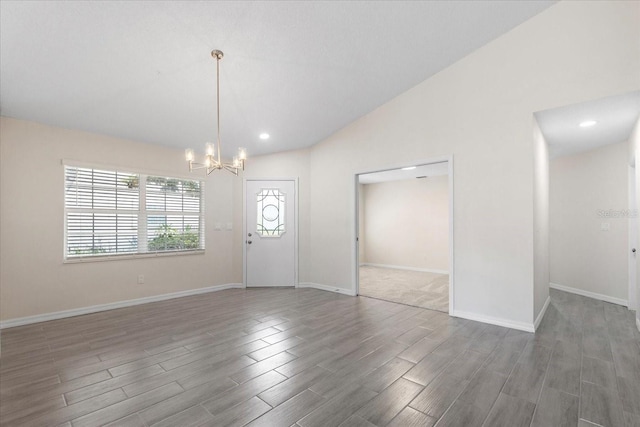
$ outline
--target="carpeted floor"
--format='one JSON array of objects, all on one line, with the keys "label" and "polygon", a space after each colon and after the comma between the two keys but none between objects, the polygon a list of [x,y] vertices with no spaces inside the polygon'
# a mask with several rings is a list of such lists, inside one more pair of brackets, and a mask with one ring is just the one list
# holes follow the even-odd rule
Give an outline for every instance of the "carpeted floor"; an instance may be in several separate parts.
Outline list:
[{"label": "carpeted floor", "polygon": [[449,275],[442,274],[366,266],[360,266],[359,293],[360,295],[444,312],[449,312]]}]

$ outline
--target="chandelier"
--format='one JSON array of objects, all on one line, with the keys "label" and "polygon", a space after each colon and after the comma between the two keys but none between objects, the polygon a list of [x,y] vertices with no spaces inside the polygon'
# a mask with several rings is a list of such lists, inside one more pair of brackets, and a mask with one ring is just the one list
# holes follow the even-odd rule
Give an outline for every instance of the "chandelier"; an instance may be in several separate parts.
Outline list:
[{"label": "chandelier", "polygon": [[246,151],[243,147],[238,149],[238,154],[234,156],[232,162],[224,162],[221,157],[220,122],[220,102],[219,65],[220,61],[223,57],[223,52],[219,50],[213,50],[210,55],[216,59],[216,84],[217,106],[217,147],[212,143],[206,143],[205,148],[205,158],[203,163],[195,162],[194,150],[190,148],[185,150],[185,158],[189,165],[189,171],[200,169],[205,169],[208,176],[215,170],[226,170],[237,176],[240,170],[244,170],[244,166],[246,158]]}]

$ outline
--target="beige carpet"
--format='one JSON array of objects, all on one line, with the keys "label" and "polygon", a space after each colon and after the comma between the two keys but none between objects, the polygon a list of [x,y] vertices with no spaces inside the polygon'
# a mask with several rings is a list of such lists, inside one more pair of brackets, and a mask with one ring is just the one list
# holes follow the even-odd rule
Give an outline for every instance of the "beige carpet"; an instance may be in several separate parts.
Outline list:
[{"label": "beige carpet", "polygon": [[449,306],[449,278],[448,274],[442,274],[366,266],[361,266],[359,272],[359,294],[365,296],[444,312],[448,312]]}]

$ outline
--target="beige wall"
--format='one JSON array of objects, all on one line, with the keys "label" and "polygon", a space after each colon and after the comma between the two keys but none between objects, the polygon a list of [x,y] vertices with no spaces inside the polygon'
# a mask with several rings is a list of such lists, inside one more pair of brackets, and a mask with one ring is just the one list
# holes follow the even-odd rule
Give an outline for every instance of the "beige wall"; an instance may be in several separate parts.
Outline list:
[{"label": "beige wall", "polygon": [[[0,311],[2,320],[10,319],[205,287],[215,285],[241,282],[241,276],[233,268],[233,233],[229,231],[214,231],[212,223],[234,221],[232,207],[232,176],[228,174],[214,174],[205,180],[206,250],[204,255],[167,256],[141,259],[63,264],[64,239],[64,179],[62,158],[97,164],[117,166],[169,175],[182,176],[188,175],[182,151],[23,121],[2,117],[0,121],[0,268]],[[145,284],[136,284],[139,273],[145,275]],[[234,222],[235,230],[241,224]]]},{"label": "beige wall", "polygon": [[[606,146],[575,155],[552,159],[550,169],[550,282],[623,300],[628,299],[628,217],[606,218],[599,211],[625,211],[628,205],[628,142],[623,142]],[[602,224],[609,224],[610,230],[605,232],[601,228]]]},{"label": "beige wall", "polygon": [[311,252],[310,276],[314,282],[354,290],[355,248],[355,190],[352,184],[355,173],[415,163],[450,155],[454,157],[454,314],[516,326],[531,327],[534,319],[534,243],[533,220],[534,204],[532,114],[537,111],[631,91],[640,87],[640,59],[637,53],[640,46],[640,2],[560,2],[420,84],[346,127],[311,149]]},{"label": "beige wall", "polygon": [[363,200],[365,263],[424,269],[438,271],[448,271],[449,244],[448,246],[449,220],[448,176],[432,176],[426,179],[415,179],[363,185]]},{"label": "beige wall", "polygon": [[534,157],[534,222],[533,226],[534,232],[534,320],[540,314],[549,295],[550,268],[549,262],[549,154],[548,145],[541,131],[535,118],[533,119]]}]

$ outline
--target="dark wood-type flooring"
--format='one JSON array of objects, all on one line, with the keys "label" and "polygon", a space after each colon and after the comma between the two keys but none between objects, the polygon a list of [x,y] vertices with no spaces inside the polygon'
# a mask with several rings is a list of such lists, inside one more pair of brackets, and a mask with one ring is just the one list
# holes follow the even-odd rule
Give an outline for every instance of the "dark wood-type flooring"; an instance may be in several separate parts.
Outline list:
[{"label": "dark wood-type flooring", "polygon": [[351,297],[310,289],[256,289],[223,291],[3,330],[0,364],[1,426],[301,426],[493,426],[640,426],[640,339],[631,313],[626,308],[552,290],[552,302],[536,335],[451,317],[447,314],[368,298]]}]

